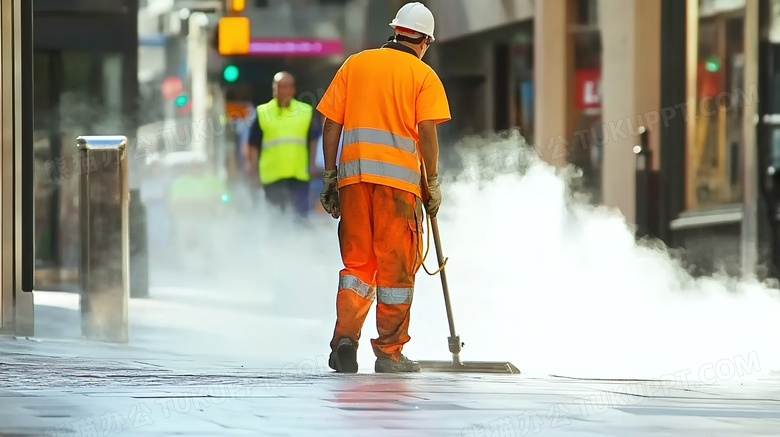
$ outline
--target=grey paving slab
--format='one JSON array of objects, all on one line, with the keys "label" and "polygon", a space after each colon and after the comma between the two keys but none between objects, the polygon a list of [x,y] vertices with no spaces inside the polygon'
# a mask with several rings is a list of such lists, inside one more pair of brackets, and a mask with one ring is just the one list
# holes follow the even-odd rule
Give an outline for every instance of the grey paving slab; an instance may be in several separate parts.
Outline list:
[{"label": "grey paving slab", "polygon": [[[0,435],[87,437],[117,435],[158,437],[165,436],[487,436],[491,437],[542,436],[763,436],[780,436],[780,376],[769,374],[708,384],[682,384],[672,381],[583,380],[529,375],[454,375],[450,374],[374,375],[369,362],[358,375],[333,375],[322,357],[321,345],[327,343],[332,322],[279,317],[257,318],[263,299],[257,298],[249,309],[230,301],[216,302],[212,295],[173,289],[153,292],[160,300],[134,301],[132,341],[126,345],[95,343],[77,337],[78,317],[70,301],[45,307],[35,318],[49,337],[30,339],[0,338]],[[301,340],[297,351],[264,352],[269,340],[244,333],[232,344],[197,327],[197,323],[172,316],[182,312],[195,321],[208,315],[209,305],[255,333],[276,329]],[[202,339],[202,343],[177,341],[180,337]],[[301,357],[300,350],[315,351]]]},{"label": "grey paving slab", "polygon": [[[620,402],[605,395],[626,387],[627,382],[565,381],[520,376],[422,375],[395,376],[373,375],[313,375],[282,379],[265,369],[212,372],[184,372],[116,359],[74,361],[68,357],[26,354],[4,351],[0,340],[0,368],[5,370],[0,377],[0,433],[28,435],[128,435],[151,436],[180,435],[373,435],[488,435],[632,436],[655,435],[776,435],[780,425],[780,402],[775,378],[747,385],[711,385],[703,395],[667,383],[663,396],[643,397],[624,392]],[[160,386],[163,373],[171,384]],[[25,380],[18,382],[19,372],[25,373]],[[24,370],[6,371],[16,365]],[[261,384],[263,374],[270,384]]]}]

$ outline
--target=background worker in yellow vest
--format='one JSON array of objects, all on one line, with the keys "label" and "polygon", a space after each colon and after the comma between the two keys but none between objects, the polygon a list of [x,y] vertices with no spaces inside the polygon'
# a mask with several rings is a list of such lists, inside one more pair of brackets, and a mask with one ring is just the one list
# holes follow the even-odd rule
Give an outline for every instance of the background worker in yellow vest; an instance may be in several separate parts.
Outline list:
[{"label": "background worker in yellow vest", "polygon": [[296,92],[294,78],[289,72],[279,72],[273,77],[273,99],[257,107],[257,120],[252,125],[247,144],[247,155],[250,163],[259,163],[250,169],[256,171],[267,201],[271,204],[285,211],[290,204],[300,216],[307,216],[310,207],[308,200],[311,174],[314,166],[316,145],[320,132],[319,122],[315,119],[312,106],[294,99]]}]

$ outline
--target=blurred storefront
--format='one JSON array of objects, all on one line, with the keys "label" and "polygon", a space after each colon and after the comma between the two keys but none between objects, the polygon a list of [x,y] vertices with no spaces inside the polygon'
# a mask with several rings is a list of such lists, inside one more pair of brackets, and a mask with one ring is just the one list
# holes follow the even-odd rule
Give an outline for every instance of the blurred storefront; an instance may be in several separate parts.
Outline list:
[{"label": "blurred storefront", "polygon": [[37,288],[65,282],[75,283],[74,275],[78,264],[78,194],[77,187],[80,164],[76,158],[76,139],[78,135],[124,133],[132,138],[136,122],[138,93],[137,66],[138,47],[137,32],[137,0],[81,0],[77,1],[35,0],[34,5],[34,143],[36,163],[35,172],[35,213],[37,272]]},{"label": "blurred storefront", "polygon": [[[756,144],[756,124],[751,121],[759,103],[759,81],[745,78],[759,70],[758,56],[748,57],[749,52],[758,50],[759,23],[746,24],[747,6],[768,10],[769,0],[688,0],[684,2],[663,0],[664,30],[662,73],[662,108],[673,108],[664,119],[668,122],[660,130],[662,138],[662,159],[659,178],[660,184],[658,233],[669,245],[685,248],[687,261],[701,274],[722,270],[738,275],[746,268],[755,272],[756,262],[764,264],[759,275],[771,274],[770,258],[776,244],[770,243],[768,212],[760,190],[766,178],[761,156],[761,145]],[[764,240],[759,245],[757,231],[760,224],[764,229]],[[752,33],[755,37],[751,43],[746,36]]]},{"label": "blurred storefront", "polygon": [[[773,71],[780,71],[770,42],[763,41],[765,55],[748,55],[759,48],[759,23],[765,39],[774,17],[780,15],[780,3],[773,0],[549,0],[536,3],[534,13],[536,100],[536,129],[534,143],[545,159],[558,165],[574,164],[582,170],[584,187],[597,201],[619,209],[629,222],[674,247],[684,248],[686,260],[696,273],[755,271],[755,264],[780,266],[780,234],[777,224],[779,185],[772,181],[780,164],[776,135],[770,108],[763,108],[758,146],[753,111],[758,111],[759,97],[767,94],[769,103],[780,100],[772,94],[778,83]],[[746,23],[747,4],[763,22]],[[758,81],[758,69],[765,77]]]},{"label": "blurred storefront", "polygon": [[[449,92],[454,122],[442,129],[454,139],[469,135],[518,128],[528,143],[534,144],[544,159],[557,165],[574,164],[583,171],[580,189],[588,192],[593,199],[629,211],[633,210],[634,185],[615,181],[633,178],[633,148],[639,124],[630,116],[657,107],[659,88],[658,70],[660,15],[660,0],[645,2],[628,0],[546,0],[542,3],[525,0],[479,2],[431,0],[426,2],[437,17],[437,39],[432,59]],[[613,132],[614,120],[632,118],[624,133]]]},{"label": "blurred storefront", "polygon": [[568,139],[568,162],[582,169],[582,184],[578,188],[590,194],[594,201],[601,201],[601,195],[603,150],[606,140],[602,126],[602,97],[601,88],[602,52],[601,31],[599,25],[599,6],[597,0],[580,0],[569,6],[573,9],[573,25],[569,26],[569,32],[574,51],[573,117],[575,122],[573,134]]},{"label": "blurred storefront", "polygon": [[691,72],[696,78],[696,112],[699,117],[695,123],[695,143],[688,146],[686,193],[686,209],[720,207],[741,202],[742,196],[739,161],[743,130],[742,117],[743,113],[740,107],[731,101],[731,91],[744,89],[744,0],[738,1],[699,1],[698,43],[696,49],[696,72]]},{"label": "blurred storefront", "polygon": [[443,129],[454,138],[518,127],[545,160],[559,166],[574,164],[583,172],[578,189],[587,191],[595,201],[620,210],[629,223],[636,224],[639,234],[659,237],[670,246],[684,248],[686,260],[697,273],[755,271],[764,276],[780,274],[780,30],[780,0],[523,0],[490,0],[483,2],[432,0],[425,2],[437,16],[437,41],[428,62],[434,63],[450,95],[454,122]]},{"label": "blurred storefront", "polygon": [[[757,174],[759,189],[755,197],[758,202],[757,209],[757,236],[760,262],[765,260],[770,267],[769,273],[776,277],[780,277],[780,96],[780,0],[764,0],[759,4],[758,19],[759,24],[758,73],[758,94],[751,93],[757,106],[759,118],[757,137],[757,155],[758,159]],[[753,78],[746,74],[745,79],[747,84],[751,83]],[[760,102],[757,95],[761,96]]]},{"label": "blurred storefront", "polygon": [[425,61],[434,65],[447,90],[452,113],[452,122],[443,125],[441,134],[445,143],[454,141],[463,136],[519,128],[526,140],[532,142],[534,135],[534,54],[533,1],[517,1],[508,8],[506,2],[496,0],[481,2],[432,0],[425,2],[437,17],[436,41]]}]

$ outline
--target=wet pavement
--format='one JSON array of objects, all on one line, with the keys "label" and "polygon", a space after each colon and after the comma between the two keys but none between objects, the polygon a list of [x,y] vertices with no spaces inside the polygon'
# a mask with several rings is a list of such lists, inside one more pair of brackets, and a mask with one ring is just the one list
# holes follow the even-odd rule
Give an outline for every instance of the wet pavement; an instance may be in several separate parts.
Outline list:
[{"label": "wet pavement", "polygon": [[464,375],[426,374],[391,376],[370,374],[333,375],[314,361],[278,370],[242,368],[183,371],[154,362],[102,359],[85,359],[42,354],[40,343],[30,347],[22,341],[4,340],[0,342],[2,376],[0,380],[0,435],[105,436],[117,434],[147,436],[187,435],[318,436],[412,435],[495,436],[557,435],[585,436],[700,435],[716,436],[775,435],[780,427],[780,379],[766,379],[747,384],[719,384],[702,387],[684,387],[673,382],[623,381],[579,381],[556,378],[536,378],[514,375]]},{"label": "wet pavement", "polygon": [[[214,313],[217,305],[195,290],[152,289],[152,299],[132,301],[132,339],[129,345],[94,343],[78,338],[78,316],[72,295],[60,293],[36,293],[37,338],[33,339],[0,338],[0,436],[197,436],[446,436],[643,436],[647,435],[776,436],[780,427],[780,376],[752,373],[750,360],[723,361],[666,381],[626,381],[580,380],[560,377],[521,375],[458,375],[449,374],[373,375],[369,361],[358,375],[335,375],[328,368],[320,346],[330,337],[331,321],[315,321],[275,315],[273,309],[263,318],[255,313],[268,306],[268,298],[256,294],[253,301],[241,300],[251,308],[244,323],[242,314],[230,306],[222,316]],[[302,348],[317,352],[305,357],[274,349],[275,339],[263,334],[274,328],[292,336],[311,339]],[[212,333],[195,331],[201,323],[221,323],[228,314],[233,323],[241,323],[246,330],[231,343]]]}]

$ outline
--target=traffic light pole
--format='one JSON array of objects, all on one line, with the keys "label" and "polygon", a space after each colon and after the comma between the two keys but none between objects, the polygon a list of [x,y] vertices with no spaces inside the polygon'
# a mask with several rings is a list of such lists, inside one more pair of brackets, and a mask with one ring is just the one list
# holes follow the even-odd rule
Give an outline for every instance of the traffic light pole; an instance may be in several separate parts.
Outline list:
[{"label": "traffic light pole", "polygon": [[[757,135],[758,109],[756,104],[746,104],[743,109],[743,175],[747,176],[743,178],[743,218],[741,230],[741,256],[743,277],[754,280],[759,259],[758,246],[758,204],[759,200],[758,183],[758,152],[756,139]],[[745,48],[744,79],[745,87],[758,83],[759,73],[758,69],[759,25],[759,0],[747,0],[745,4],[744,44]]]},{"label": "traffic light pole", "polygon": [[175,104],[173,99],[165,100],[164,105],[164,129],[169,129],[175,125],[176,121]]},{"label": "traffic light pole", "polygon": [[208,24],[208,17],[202,12],[193,12],[189,18],[188,51],[188,68],[191,81],[191,90],[193,150],[206,153],[206,143],[209,139],[202,136],[197,130],[201,122],[207,118],[208,112],[208,98],[207,59],[208,54],[207,47],[207,33],[205,29]]}]

